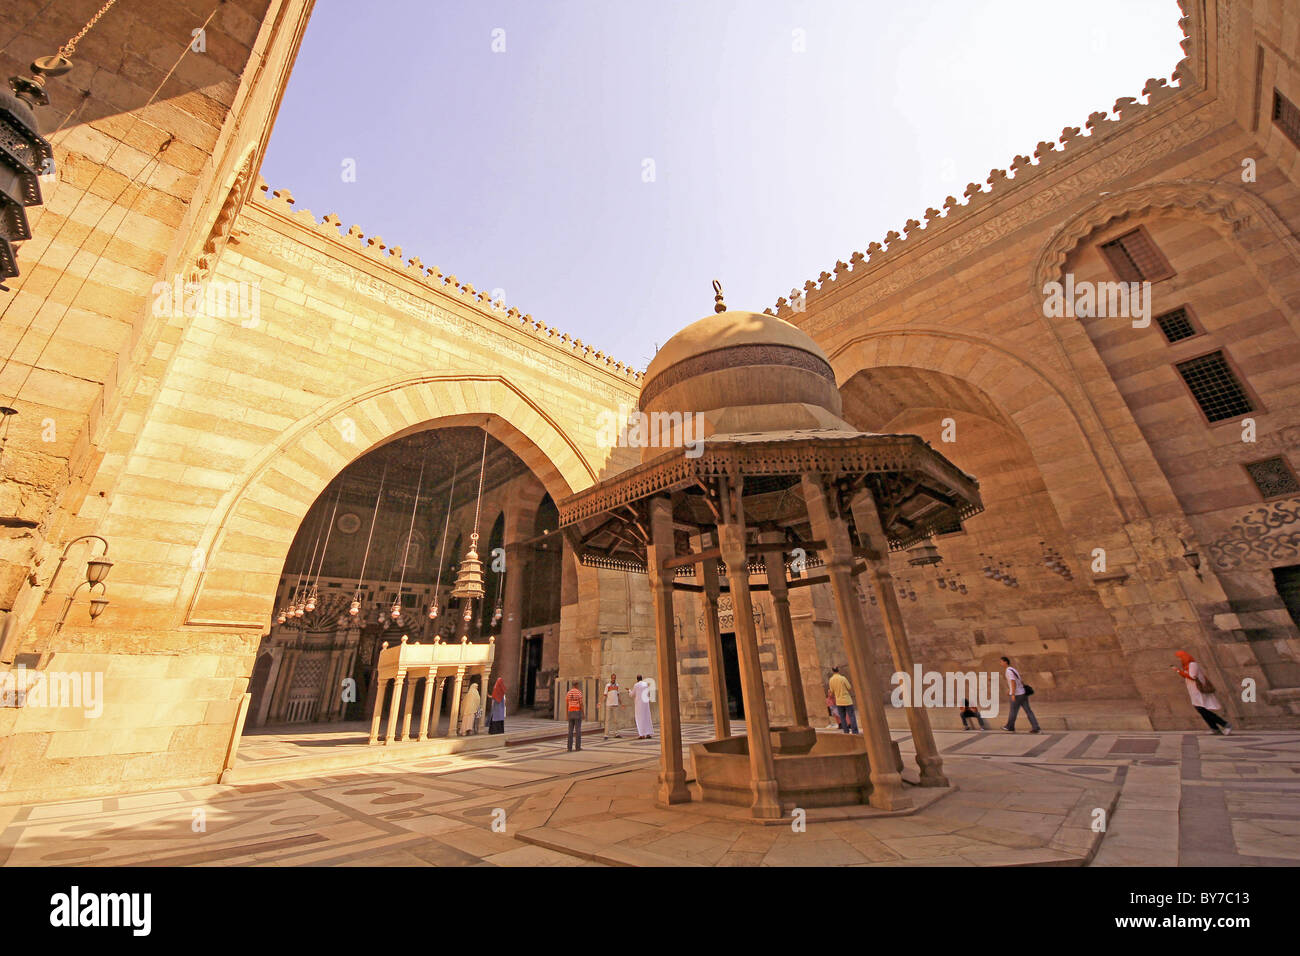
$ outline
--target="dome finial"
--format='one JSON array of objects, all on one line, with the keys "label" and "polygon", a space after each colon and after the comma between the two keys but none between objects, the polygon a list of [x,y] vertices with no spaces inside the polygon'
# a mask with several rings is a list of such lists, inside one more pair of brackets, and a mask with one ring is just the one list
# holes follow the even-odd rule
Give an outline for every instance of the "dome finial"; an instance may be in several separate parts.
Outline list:
[{"label": "dome finial", "polygon": [[715,291],[715,313],[722,313],[727,310],[723,299],[722,289],[720,281],[715,279],[713,282],[713,287]]}]

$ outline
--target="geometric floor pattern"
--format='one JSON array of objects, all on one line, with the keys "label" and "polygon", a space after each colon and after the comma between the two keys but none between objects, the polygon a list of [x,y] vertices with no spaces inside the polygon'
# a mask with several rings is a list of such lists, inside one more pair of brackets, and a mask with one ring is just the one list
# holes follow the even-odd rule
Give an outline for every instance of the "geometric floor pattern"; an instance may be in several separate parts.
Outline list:
[{"label": "geometric floor pattern", "polygon": [[[1183,732],[1045,732],[1041,735],[936,731],[948,775],[958,784],[952,793],[912,817],[819,823],[811,816],[805,833],[647,806],[644,799],[657,767],[658,740],[602,739],[600,732],[586,734],[582,752],[566,753],[564,740],[538,740],[502,749],[376,765],[315,777],[230,786],[217,785],[45,804],[0,807],[0,865],[280,865],[488,866],[587,865],[625,861],[614,850],[645,853],[695,865],[1006,865],[1054,862],[1051,840],[1087,827],[1091,802],[1108,809],[1106,827],[1089,865],[1300,865],[1300,732],[1251,732],[1225,737]],[[563,840],[537,842],[537,833],[560,832],[611,852],[576,852]],[[686,725],[685,744],[713,737],[710,724]],[[905,756],[911,752],[907,734],[894,734]]]}]

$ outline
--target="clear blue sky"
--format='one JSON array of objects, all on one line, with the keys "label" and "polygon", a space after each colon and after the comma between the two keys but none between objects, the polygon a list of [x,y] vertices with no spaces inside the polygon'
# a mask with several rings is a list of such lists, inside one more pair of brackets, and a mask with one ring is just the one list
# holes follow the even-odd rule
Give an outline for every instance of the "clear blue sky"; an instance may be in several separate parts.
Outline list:
[{"label": "clear blue sky", "polygon": [[[668,335],[712,310],[711,279],[721,278],[729,307],[759,311],[865,246],[989,174],[1123,96],[1138,96],[1148,76],[1168,77],[1181,55],[1175,0],[1000,0],[805,0],[318,0],[262,169],[272,188],[286,187],[319,218],[329,212],[484,290],[503,289],[506,302],[641,369]],[[355,160],[356,182],[343,179],[344,160]],[[654,162],[654,181],[645,181],[646,159]]]}]

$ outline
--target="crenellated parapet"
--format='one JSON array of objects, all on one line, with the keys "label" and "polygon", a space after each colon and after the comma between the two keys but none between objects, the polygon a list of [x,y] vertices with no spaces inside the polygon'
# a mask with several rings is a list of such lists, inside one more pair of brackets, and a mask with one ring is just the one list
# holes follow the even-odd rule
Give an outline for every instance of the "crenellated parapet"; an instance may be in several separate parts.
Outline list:
[{"label": "crenellated parapet", "polygon": [[816,280],[805,281],[802,292],[792,288],[790,299],[783,297],[764,312],[792,321],[821,297],[871,273],[924,240],[970,218],[971,212],[1013,193],[1063,161],[1076,159],[1081,152],[1094,149],[1122,128],[1126,130],[1168,99],[1195,87],[1195,66],[1204,52],[1195,49],[1191,0],[1178,0],[1183,14],[1178,23],[1184,34],[1181,46],[1185,54],[1171,75],[1175,85],[1163,78],[1149,78],[1142,89],[1143,100],[1133,97],[1120,97],[1110,110],[1094,112],[1087,117],[1083,127],[1065,127],[1055,142],[1040,141],[1031,156],[1017,155],[1007,169],[992,169],[984,184],[971,182],[963,190],[964,203],[953,196],[946,197],[941,211],[932,207],[924,212],[924,222],[908,219],[901,234],[896,230],[887,231],[882,242],[871,242],[864,253],[854,251],[847,264],[837,261],[833,274],[824,270]]},{"label": "crenellated parapet", "polygon": [[400,245],[388,246],[379,235],[367,236],[355,223],[343,231],[341,218],[332,213],[319,219],[308,209],[295,209],[295,200],[288,189],[272,189],[260,177],[254,200],[266,208],[303,225],[334,242],[366,256],[445,296],[449,296],[474,309],[486,319],[520,329],[563,350],[604,371],[640,385],[643,373],[572,336],[553,328],[499,299],[493,300],[491,292],[482,290],[452,274],[445,274],[436,266],[426,266],[418,256],[407,257]]}]

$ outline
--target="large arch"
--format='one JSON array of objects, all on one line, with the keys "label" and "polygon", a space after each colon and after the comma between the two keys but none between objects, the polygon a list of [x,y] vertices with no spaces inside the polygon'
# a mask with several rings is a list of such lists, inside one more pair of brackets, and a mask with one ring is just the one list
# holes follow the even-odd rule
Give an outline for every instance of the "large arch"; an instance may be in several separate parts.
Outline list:
[{"label": "large arch", "polygon": [[1061,279],[1071,253],[1092,234],[1115,220],[1166,211],[1190,216],[1209,225],[1241,249],[1243,261],[1293,327],[1300,331],[1300,317],[1280,293],[1274,265],[1278,260],[1289,260],[1292,285],[1300,273],[1300,242],[1261,197],[1238,185],[1199,180],[1176,180],[1140,186],[1107,194],[1065,222],[1042,247],[1033,269],[1030,293],[1036,299],[1042,296],[1045,283]]},{"label": "large arch", "polygon": [[[944,671],[996,670],[1001,654],[1008,654],[1050,691],[1054,706],[1074,715],[1099,708],[1140,721],[1144,715],[1141,698],[1128,671],[1113,663],[1123,651],[1113,628],[1105,625],[1108,613],[1080,555],[1088,550],[1063,525],[1032,451],[1017,425],[988,394],[968,380],[917,366],[880,365],[860,371],[842,387],[845,419],[863,430],[921,435],[958,467],[979,479],[985,510],[936,535],[941,564],[930,568],[912,566],[905,555],[894,556],[894,576],[911,594],[902,608],[914,652],[927,668]],[[886,641],[873,613],[867,617],[882,651]],[[1015,585],[989,577],[992,566],[1015,578]],[[1073,553],[1064,570],[1052,564],[1055,555]]]},{"label": "large arch", "polygon": [[1100,516],[1109,528],[1120,529],[1134,508],[1132,487],[1116,485],[1115,477],[1122,474],[1117,461],[1110,461],[1109,445],[1095,441],[1063,385],[1007,348],[967,334],[934,327],[910,326],[904,329],[880,329],[866,332],[840,345],[829,357],[842,392],[850,387],[855,375],[884,367],[906,367],[939,374],[965,384],[986,398],[984,416],[992,417],[990,408],[1019,433],[1031,450],[1054,503],[1067,529],[1093,527]]},{"label": "large arch", "polygon": [[254,458],[217,507],[181,588],[184,624],[211,627],[261,628],[270,616],[275,586],[289,547],[305,514],[329,481],[353,461],[381,445],[428,428],[485,423],[489,431],[529,467],[553,497],[560,498],[595,481],[595,472],[586,456],[548,413],[506,377],[474,374],[428,375],[390,380],[330,403],[284,432],[278,441]]}]

